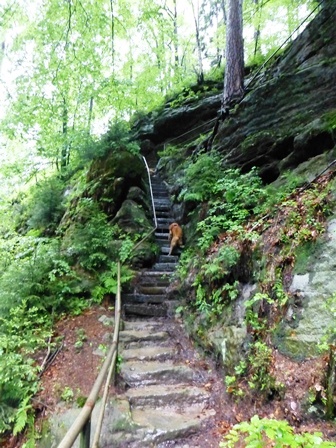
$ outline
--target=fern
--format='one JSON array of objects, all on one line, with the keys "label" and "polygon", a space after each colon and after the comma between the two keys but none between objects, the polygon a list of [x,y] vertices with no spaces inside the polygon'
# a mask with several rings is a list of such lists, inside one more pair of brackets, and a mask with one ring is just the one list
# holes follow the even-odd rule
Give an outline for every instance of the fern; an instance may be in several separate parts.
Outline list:
[{"label": "fern", "polygon": [[21,432],[26,426],[29,420],[28,414],[32,409],[32,408],[31,404],[29,404],[31,400],[31,396],[26,396],[22,402],[21,402],[16,414],[15,420],[15,424],[13,430],[13,434],[14,436]]}]

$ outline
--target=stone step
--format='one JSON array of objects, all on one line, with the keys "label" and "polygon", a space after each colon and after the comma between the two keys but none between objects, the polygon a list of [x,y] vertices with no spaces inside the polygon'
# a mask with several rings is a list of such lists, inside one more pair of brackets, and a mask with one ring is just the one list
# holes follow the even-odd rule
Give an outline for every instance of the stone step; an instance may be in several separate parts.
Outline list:
[{"label": "stone step", "polygon": [[122,302],[124,305],[129,304],[163,304],[167,299],[165,294],[151,294],[133,293],[130,293],[126,294],[122,294]]},{"label": "stone step", "polygon": [[152,188],[153,196],[156,197],[161,195],[165,195],[165,196],[169,197],[169,193],[167,189],[158,185],[153,185],[152,183]]},{"label": "stone step", "polygon": [[145,329],[148,333],[150,332],[157,331],[162,332],[165,328],[166,327],[163,321],[161,320],[153,319],[150,319],[146,320],[131,320],[123,321],[123,331],[140,330],[144,331]]},{"label": "stone step", "polygon": [[[160,249],[161,254],[166,254],[168,255],[170,250],[170,246],[161,246]],[[181,248],[174,248],[172,257],[175,256],[179,257],[179,254],[180,256],[182,252]]]},{"label": "stone step", "polygon": [[160,272],[159,274],[161,275],[155,276],[156,275],[149,276],[146,272],[146,276],[145,274],[138,279],[138,281],[137,285],[142,286],[152,286],[154,285],[160,287],[167,287],[170,283],[170,279],[166,276],[162,276]]},{"label": "stone step", "polygon": [[155,232],[155,238],[158,240],[164,240],[169,241],[169,232],[167,231],[165,232]]},{"label": "stone step", "polygon": [[125,361],[135,360],[138,361],[163,361],[168,359],[172,359],[176,353],[176,348],[171,346],[166,346],[151,345],[147,346],[131,348],[121,350],[120,354],[124,362]]},{"label": "stone step", "polygon": [[202,425],[210,418],[215,415],[215,411],[213,410],[204,409],[202,405],[196,406],[185,407],[182,411],[176,407],[168,408],[160,408],[160,412],[152,408],[137,408],[133,409],[131,415],[134,422],[140,426],[148,426],[148,435],[147,440],[151,440],[152,444],[147,446],[157,446],[155,444],[171,440],[188,437],[201,429]]},{"label": "stone step", "polygon": [[155,201],[154,199],[154,204],[156,212],[157,215],[160,212],[170,212],[171,208],[171,204],[169,200],[165,201],[167,202]]},{"label": "stone step", "polygon": [[171,224],[172,220],[169,218],[170,219],[166,218],[158,218],[158,224],[164,225],[163,224],[167,225],[167,229],[169,229],[169,225]]},{"label": "stone step", "polygon": [[137,293],[152,295],[164,295],[166,292],[167,287],[160,285],[147,285],[139,284],[137,287]]},{"label": "stone step", "polygon": [[169,198],[155,198],[154,196],[154,205],[156,209],[156,207],[169,208],[170,210],[171,206],[171,202]]},{"label": "stone step", "polygon": [[[158,261],[160,263],[173,263],[177,264],[179,257],[176,255],[164,255],[164,254],[159,256]],[[174,252],[176,251],[175,249]]]},{"label": "stone step", "polygon": [[147,277],[148,278],[152,277],[152,278],[157,280],[158,278],[171,280],[170,279],[173,273],[171,271],[167,271],[147,270],[146,271],[143,275],[143,277]]},{"label": "stone step", "polygon": [[172,385],[154,385],[137,388],[131,388],[126,391],[126,395],[132,406],[153,407],[173,406],[178,404],[184,406],[199,403],[207,405],[209,401],[209,394],[204,388],[182,384]]},{"label": "stone step", "polygon": [[156,215],[157,219],[167,218],[168,219],[172,222],[171,218],[170,217],[171,213],[170,215],[170,210],[165,211],[163,210],[156,210]]},{"label": "stone step", "polygon": [[121,376],[128,386],[133,387],[144,386],[158,384],[177,384],[189,382],[196,380],[197,376],[193,369],[183,364],[177,364],[171,361],[167,361],[163,362],[155,361],[144,362],[140,361],[129,361],[127,362],[121,363],[120,372]]},{"label": "stone step", "polygon": [[174,271],[176,267],[176,263],[173,261],[170,263],[167,262],[163,263],[157,262],[152,266],[151,271],[157,271],[155,272],[166,271]]},{"label": "stone step", "polygon": [[165,341],[169,341],[170,337],[169,333],[165,331],[151,331],[151,328],[145,329],[136,329],[127,329],[120,331],[119,336],[119,340],[124,343],[128,343],[136,341],[140,342],[138,341],[149,342],[147,341],[160,343]]},{"label": "stone step", "polygon": [[166,317],[168,312],[169,307],[166,303],[160,304],[141,304],[132,303],[128,304],[124,304],[123,307],[124,314],[128,316],[145,317]]},{"label": "stone step", "polygon": [[[161,237],[163,238],[156,238],[156,243],[161,247],[165,246],[170,247],[170,243],[168,239],[169,238],[165,238]],[[164,234],[163,234],[164,236],[166,235]]]}]

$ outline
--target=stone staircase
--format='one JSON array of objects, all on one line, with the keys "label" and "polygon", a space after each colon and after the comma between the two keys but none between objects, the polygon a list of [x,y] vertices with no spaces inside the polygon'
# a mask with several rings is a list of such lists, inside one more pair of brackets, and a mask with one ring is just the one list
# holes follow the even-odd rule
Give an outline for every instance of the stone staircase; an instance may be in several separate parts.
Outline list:
[{"label": "stone staircase", "polygon": [[207,440],[205,429],[210,427],[216,413],[213,407],[211,388],[213,371],[193,348],[185,334],[180,323],[173,319],[170,312],[171,306],[165,292],[178,261],[178,255],[169,256],[168,227],[170,223],[170,202],[166,188],[158,177],[153,177],[153,193],[157,216],[158,226],[155,236],[161,250],[157,261],[152,268],[141,272],[138,282],[132,294],[123,294],[125,320],[123,329],[120,333],[120,351],[121,363],[117,387],[124,391],[107,406],[100,444],[100,448],[122,447],[137,448],[148,447],[203,448],[215,446]]},{"label": "stone staircase", "polygon": [[169,246],[168,233],[169,224],[174,221],[170,218],[171,204],[168,192],[166,186],[156,174],[152,178],[152,187],[157,220],[157,228],[155,234],[156,242],[160,248],[160,253],[156,262],[152,268],[144,270],[139,274],[135,287],[132,293],[128,294],[123,294],[122,299],[124,316],[129,317],[164,317],[169,314],[174,304],[167,300],[166,289],[170,283],[173,272],[174,273],[178,259],[178,251],[173,255],[169,256]]}]

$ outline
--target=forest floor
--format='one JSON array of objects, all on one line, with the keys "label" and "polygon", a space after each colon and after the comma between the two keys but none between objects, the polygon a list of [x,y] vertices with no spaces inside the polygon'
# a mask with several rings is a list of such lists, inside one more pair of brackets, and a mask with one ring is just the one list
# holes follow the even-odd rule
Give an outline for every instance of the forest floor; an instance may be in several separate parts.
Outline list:
[{"label": "forest floor", "polygon": [[[228,395],[224,390],[223,375],[220,368],[216,367],[212,360],[206,359],[201,355],[199,362],[204,364],[203,368],[209,369],[214,372],[211,388],[217,401],[216,410],[216,417],[210,422],[206,432],[185,440],[186,446],[192,447],[197,445],[206,448],[217,448],[222,438],[231,428],[236,423],[250,419],[253,415],[258,414],[260,418],[264,417],[280,419],[285,419],[294,427],[297,432],[307,431],[311,432],[320,431],[327,440],[334,440],[336,445],[336,427],[335,423],[313,418],[307,418],[305,411],[301,406],[302,400],[312,390],[320,390],[327,361],[321,357],[297,363],[274,351],[273,373],[279,381],[285,385],[284,395],[267,401],[263,400],[260,395],[238,399]],[[111,332],[111,326],[105,326],[103,316],[112,317],[111,311],[98,306],[85,311],[82,315],[63,319],[56,325],[56,334],[63,337],[63,347],[52,364],[41,378],[41,389],[34,401],[34,406],[38,411],[37,428],[41,428],[43,422],[60,409],[71,407],[77,402],[88,396],[96,378],[102,363],[103,344],[108,345],[107,334]],[[22,447],[24,440],[10,439],[3,446],[7,448],[17,448]],[[190,340],[190,350],[196,350]]]}]

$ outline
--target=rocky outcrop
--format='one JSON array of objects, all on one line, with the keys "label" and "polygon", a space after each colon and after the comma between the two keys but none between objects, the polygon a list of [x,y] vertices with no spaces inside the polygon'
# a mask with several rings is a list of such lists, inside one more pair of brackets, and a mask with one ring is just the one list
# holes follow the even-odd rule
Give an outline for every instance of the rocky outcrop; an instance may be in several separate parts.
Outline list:
[{"label": "rocky outcrop", "polygon": [[120,148],[119,150],[110,152],[107,156],[95,160],[91,166],[87,176],[87,182],[89,186],[83,196],[90,197],[99,202],[104,211],[108,216],[113,217],[130,194],[132,200],[135,196],[138,202],[144,202],[142,191],[134,190],[133,186],[143,190],[145,187],[145,183],[147,176],[145,166],[140,157]]},{"label": "rocky outcrop", "polygon": [[291,294],[295,297],[295,301],[290,305],[284,318],[279,324],[274,336],[274,341],[280,352],[300,360],[304,359],[310,356],[315,356],[320,353],[319,346],[328,333],[335,325],[335,318],[328,305],[328,301],[334,296],[336,289],[335,266],[336,244],[336,217],[334,216],[329,220],[326,233],[310,252],[305,261],[305,265],[293,277],[290,288]]},{"label": "rocky outcrop", "polygon": [[336,30],[335,26],[336,10],[330,3],[319,14],[268,71],[255,87],[246,96],[229,119],[224,122],[220,128],[214,146],[222,152],[226,163],[241,167],[245,171],[254,166],[258,166],[265,181],[269,182],[275,180],[283,169],[294,167],[305,160],[332,148],[335,144],[336,94]]}]

